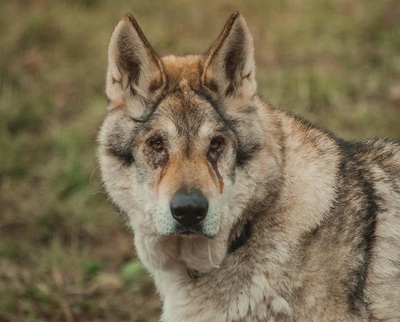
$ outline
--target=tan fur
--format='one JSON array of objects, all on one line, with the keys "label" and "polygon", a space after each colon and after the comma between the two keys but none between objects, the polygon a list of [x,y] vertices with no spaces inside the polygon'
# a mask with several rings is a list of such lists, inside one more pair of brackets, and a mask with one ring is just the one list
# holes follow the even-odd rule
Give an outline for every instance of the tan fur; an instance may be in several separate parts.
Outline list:
[{"label": "tan fur", "polygon": [[[170,322],[199,321],[400,321],[400,144],[381,141],[350,143],[339,139],[296,117],[268,105],[256,92],[253,40],[243,17],[236,12],[231,17],[220,35],[205,55],[158,58],[132,16],[126,15],[117,26],[110,41],[106,91],[109,101],[109,111],[99,134],[99,158],[104,185],[112,200],[125,216],[134,233],[137,253],[154,278],[159,292],[164,302],[162,320]],[[170,211],[170,199],[183,187],[200,190],[208,200],[209,206],[200,233],[180,234]],[[248,225],[251,236],[233,252],[228,250]],[[222,136],[224,143],[217,157],[210,156],[211,141]],[[155,139],[163,143],[158,151],[151,145]]]}]

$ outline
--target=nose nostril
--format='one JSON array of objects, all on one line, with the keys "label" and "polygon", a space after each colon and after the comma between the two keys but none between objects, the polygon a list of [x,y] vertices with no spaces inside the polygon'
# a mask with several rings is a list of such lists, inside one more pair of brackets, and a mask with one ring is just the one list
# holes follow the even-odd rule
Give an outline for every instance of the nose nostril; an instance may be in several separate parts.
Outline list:
[{"label": "nose nostril", "polygon": [[208,202],[204,195],[198,190],[194,190],[192,191],[178,191],[171,200],[170,205],[171,213],[174,219],[182,225],[190,228],[200,224],[202,220],[206,217],[208,209]]}]

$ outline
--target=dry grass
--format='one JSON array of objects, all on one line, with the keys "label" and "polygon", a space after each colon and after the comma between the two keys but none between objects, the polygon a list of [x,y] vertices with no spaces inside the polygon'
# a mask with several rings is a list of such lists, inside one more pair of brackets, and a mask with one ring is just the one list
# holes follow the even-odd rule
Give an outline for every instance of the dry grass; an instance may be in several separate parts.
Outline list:
[{"label": "dry grass", "polygon": [[134,256],[132,237],[108,202],[100,184],[96,161],[96,132],[105,113],[104,80],[108,40],[115,25],[126,11],[133,12],[150,40],[160,54],[203,52],[218,34],[225,20],[232,11],[238,9],[245,15],[255,39],[259,87],[269,101],[301,115],[347,138],[400,137],[400,6],[397,0],[373,1],[337,0],[327,1],[310,0],[190,1],[131,1],[79,0],[70,1],[30,0],[8,1],[0,0],[0,292],[0,321],[156,321],[160,313],[160,304],[151,280]]}]

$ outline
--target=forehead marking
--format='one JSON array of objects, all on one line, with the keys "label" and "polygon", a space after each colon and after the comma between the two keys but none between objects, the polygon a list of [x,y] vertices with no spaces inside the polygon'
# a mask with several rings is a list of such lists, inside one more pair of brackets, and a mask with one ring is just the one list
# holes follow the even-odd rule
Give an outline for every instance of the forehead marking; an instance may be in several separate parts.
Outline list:
[{"label": "forehead marking", "polygon": [[173,121],[168,119],[167,118],[164,127],[164,131],[170,136],[176,136],[177,134],[177,130],[175,125]]},{"label": "forehead marking", "polygon": [[198,132],[199,137],[210,137],[213,132],[212,128],[213,128],[211,124],[209,122],[205,122],[207,123],[202,124]]}]

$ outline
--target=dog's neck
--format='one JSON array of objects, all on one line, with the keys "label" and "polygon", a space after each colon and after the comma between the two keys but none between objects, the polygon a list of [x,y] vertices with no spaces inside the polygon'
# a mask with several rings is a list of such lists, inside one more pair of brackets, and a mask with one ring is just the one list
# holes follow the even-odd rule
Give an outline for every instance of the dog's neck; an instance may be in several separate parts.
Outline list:
[{"label": "dog's neck", "polygon": [[[241,229],[237,235],[230,241],[227,253],[228,254],[234,253],[237,250],[246,244],[250,237],[251,231],[251,229],[250,222],[247,222]],[[196,279],[202,276],[202,273],[198,272],[197,270],[191,269],[187,269],[188,276],[192,279]]]}]

